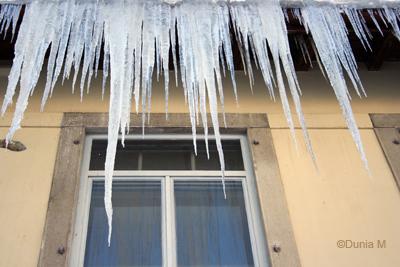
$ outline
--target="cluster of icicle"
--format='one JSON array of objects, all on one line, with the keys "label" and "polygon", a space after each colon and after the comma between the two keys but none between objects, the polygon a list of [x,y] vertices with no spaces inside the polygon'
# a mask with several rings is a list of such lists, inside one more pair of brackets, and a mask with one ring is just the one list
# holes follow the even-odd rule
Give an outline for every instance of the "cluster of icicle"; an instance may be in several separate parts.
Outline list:
[{"label": "cluster of icicle", "polygon": [[[278,92],[289,127],[294,138],[294,126],[288,95],[290,95],[310,153],[314,158],[300,102],[301,93],[290,52],[285,18],[290,11],[303,24],[306,30],[313,38],[313,45],[318,55],[321,68],[331,84],[342,109],[346,121],[363,161],[367,167],[367,162],[356,123],[350,105],[350,95],[344,76],[349,77],[358,95],[365,94],[357,72],[357,65],[348,40],[348,32],[342,14],[347,16],[355,32],[366,49],[370,49],[369,41],[371,37],[360,9],[353,7],[343,7],[331,5],[308,5],[289,11],[282,8],[278,0],[219,1],[189,0],[172,5],[161,0],[118,0],[96,1],[62,0],[58,1],[32,0],[26,7],[15,45],[15,56],[9,77],[9,81],[1,112],[5,112],[12,102],[18,83],[19,91],[11,127],[5,140],[10,141],[19,127],[30,96],[34,91],[44,64],[47,50],[47,79],[42,99],[42,110],[52,93],[59,78],[68,79],[73,72],[73,88],[78,81],[81,94],[89,87],[92,76],[96,77],[99,64],[103,64],[103,94],[106,81],[110,75],[110,92],[108,140],[105,168],[105,207],[108,218],[110,243],[112,220],[111,193],[115,154],[120,131],[124,143],[124,136],[129,130],[131,106],[133,101],[136,112],[141,112],[144,127],[150,113],[153,75],[164,77],[166,102],[168,101],[169,71],[169,54],[172,50],[175,75],[172,80],[183,87],[192,127],[194,148],[196,152],[196,128],[200,123],[204,129],[206,144],[208,132],[207,109],[211,114],[211,122],[219,154],[222,176],[224,172],[224,160],[219,131],[218,110],[224,103],[222,77],[227,72],[231,75],[235,96],[236,90],[230,32],[234,32],[236,39],[239,44],[243,64],[252,86],[254,66],[261,72],[271,99]],[[399,8],[383,8],[368,11],[377,28],[382,32],[378,20],[392,28],[396,36],[400,38],[399,22],[400,16]],[[17,5],[2,5],[0,11],[0,26],[4,33],[11,26],[14,33],[21,7]],[[100,62],[100,52],[104,51],[104,61]],[[303,39],[302,51],[307,54]]]}]

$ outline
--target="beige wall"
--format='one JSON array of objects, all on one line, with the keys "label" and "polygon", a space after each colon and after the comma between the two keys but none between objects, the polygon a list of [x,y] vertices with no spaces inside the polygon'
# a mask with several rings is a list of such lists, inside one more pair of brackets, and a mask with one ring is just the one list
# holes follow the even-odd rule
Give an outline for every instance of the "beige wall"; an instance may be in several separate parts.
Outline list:
[{"label": "beige wall", "polygon": [[[268,113],[292,222],[302,264],[307,267],[336,266],[399,266],[400,236],[400,195],[372,129],[368,113],[400,113],[400,74],[400,64],[385,63],[383,70],[379,72],[360,71],[369,97],[361,100],[354,96],[353,107],[357,117],[372,173],[370,178],[362,166],[354,145],[344,123],[336,100],[327,82],[317,70],[298,73],[304,95],[302,99],[320,172],[316,172],[303,146],[301,134],[298,153],[294,148],[288,132],[279,102],[273,103],[267,96],[261,77],[257,76],[253,96],[250,92],[247,78],[241,73],[237,73],[239,92],[239,107],[234,102],[229,81],[225,81],[226,112]],[[57,145],[62,112],[107,112],[109,99],[101,100],[100,80],[95,82],[90,95],[85,95],[81,104],[78,93],[71,95],[69,82],[62,86],[58,86],[44,113],[39,114],[39,106],[43,85],[43,80],[30,102],[22,128],[15,137],[27,145],[28,150],[19,154],[0,149],[0,238],[0,266],[35,266],[38,258]],[[337,249],[336,242],[342,238],[357,241],[387,239],[387,249]],[[170,112],[186,112],[181,88],[172,88],[170,98]],[[161,86],[156,86],[153,95],[153,112],[164,112],[164,96]],[[4,94],[8,70],[3,68],[0,72],[0,102]],[[8,113],[0,122],[0,136],[5,136],[12,114]]]},{"label": "beige wall", "polygon": [[[276,129],[272,132],[295,235],[301,260],[304,266],[345,267],[364,266],[376,267],[380,266],[393,267],[400,266],[400,259],[398,255],[400,248],[400,195],[391,172],[373,131],[369,129],[362,129],[361,133],[365,146],[371,172],[371,176],[365,171],[352,139],[345,129],[311,129],[310,134],[316,155],[319,172],[315,170],[312,162],[306,154],[305,146],[301,144],[298,151],[293,147],[289,131],[284,129]],[[367,241],[375,242],[375,248],[368,249],[346,248],[337,248],[338,240]],[[376,248],[376,240],[386,240],[386,248]]]},{"label": "beige wall", "polygon": [[[378,72],[370,72],[360,69],[360,75],[368,95],[368,98],[361,99],[351,90],[353,98],[353,108],[355,113],[368,113],[399,112],[400,95],[399,91],[400,77],[399,73],[400,63],[385,63],[382,70]],[[229,78],[224,81],[226,103],[225,103],[226,112],[257,113],[279,114],[283,112],[278,98],[276,103],[269,99],[266,88],[260,75],[256,75],[256,82],[253,96],[250,89],[248,79],[243,72],[237,72],[236,77],[239,90],[239,106],[236,105]],[[101,76],[93,82],[89,95],[85,94],[81,103],[79,89],[77,87],[75,94],[71,94],[71,82],[66,81],[63,86],[59,83],[52,98],[46,106],[45,111],[53,113],[62,112],[106,112],[108,108],[108,92],[103,102],[101,98]],[[318,69],[306,72],[298,72],[298,77],[303,93],[302,102],[305,113],[319,114],[340,113],[339,107],[329,83],[325,80]],[[170,112],[177,113],[187,112],[187,108],[184,103],[182,88],[176,88],[171,81],[169,108]],[[164,112],[165,108],[163,86],[154,82],[152,105],[153,112]],[[40,112],[40,102],[45,80],[41,80],[28,107],[28,112]],[[0,68],[0,100],[2,100],[6,86],[9,69]]]},{"label": "beige wall", "polygon": [[[6,267],[14,267],[25,266],[23,267],[37,266],[38,259],[50,190],[59,134],[59,128],[24,128],[17,133],[16,139],[21,141],[27,146],[27,150],[23,152],[12,152],[4,149],[0,149],[0,265]],[[7,133],[7,128],[0,128],[0,135],[3,136]]]}]

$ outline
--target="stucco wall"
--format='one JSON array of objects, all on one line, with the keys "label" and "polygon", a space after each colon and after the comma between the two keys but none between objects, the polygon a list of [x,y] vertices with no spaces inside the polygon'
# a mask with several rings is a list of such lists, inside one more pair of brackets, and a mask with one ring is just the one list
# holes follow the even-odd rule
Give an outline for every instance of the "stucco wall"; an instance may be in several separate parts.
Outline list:
[{"label": "stucco wall", "polygon": [[[319,172],[315,169],[311,160],[306,156],[306,148],[301,143],[298,154],[292,143],[289,131],[284,129],[276,129],[272,132],[285,190],[292,222],[302,264],[306,266],[342,267],[363,266],[377,267],[382,266],[400,266],[400,258],[398,254],[400,247],[400,216],[399,212],[400,202],[400,195],[388,165],[373,131],[369,129],[362,129],[361,133],[369,163],[371,177],[365,170],[352,140],[346,129],[313,129],[309,131],[317,158]],[[366,242],[374,242],[374,248],[354,248],[357,244],[352,242]],[[338,248],[338,243],[342,240],[348,240],[347,245],[353,248]],[[377,240],[386,241],[386,248],[378,248]]]},{"label": "stucco wall", "polygon": [[[27,150],[23,152],[12,152],[4,149],[0,149],[0,259],[0,266],[8,267],[17,266],[32,267],[37,265],[41,243],[50,190],[59,134],[59,128],[33,127],[31,128],[25,128],[18,132],[15,138],[22,141],[27,147]],[[7,133],[7,128],[0,128],[0,135],[3,136]]]},{"label": "stucco wall", "polygon": [[[369,98],[360,100],[354,95],[353,106],[360,127],[371,170],[372,176],[368,176],[361,163],[353,142],[347,131],[336,100],[327,82],[317,70],[298,73],[304,96],[302,100],[318,162],[319,173],[316,172],[304,148],[299,134],[299,152],[295,150],[287,129],[279,101],[273,103],[268,97],[260,76],[256,76],[256,84],[252,95],[246,77],[241,73],[237,73],[239,92],[239,107],[235,102],[227,80],[225,94],[227,112],[252,113],[268,113],[271,125],[283,182],[302,264],[307,267],[334,266],[399,266],[400,234],[400,194],[372,129],[368,113],[400,113],[400,92],[398,86],[400,82],[400,64],[388,64],[379,72],[360,71]],[[70,92],[70,82],[58,86],[44,113],[38,114],[43,84],[42,80],[31,101],[21,130],[16,134],[16,139],[22,141],[28,148],[26,152],[14,153],[0,149],[0,266],[36,266],[39,252],[56,151],[62,112],[106,112],[108,107],[108,95],[101,101],[100,80],[94,82],[90,95],[85,95],[81,104],[78,91],[73,96]],[[338,249],[336,243],[342,239],[360,241],[381,239],[386,241],[387,249]],[[181,88],[171,88],[169,112],[187,112]],[[155,86],[153,94],[153,112],[163,112],[165,107],[162,86]],[[3,96],[9,69],[0,68],[0,102]],[[5,136],[12,114],[8,113],[0,122],[0,136]]]},{"label": "stucco wall", "polygon": [[[353,97],[352,105],[355,113],[368,113],[399,112],[400,95],[399,91],[400,77],[399,73],[400,63],[386,63],[380,72],[366,71],[360,64],[360,75],[367,93],[369,97],[361,99],[355,94],[354,90],[350,90]],[[248,78],[243,72],[236,72],[239,102],[238,107],[234,100],[234,96],[229,77],[224,80],[225,102],[226,112],[280,114],[282,110],[278,97],[275,103],[268,96],[262,77],[257,73],[255,79],[255,84],[253,88],[254,94],[251,93]],[[64,85],[58,83],[53,95],[46,106],[44,111],[53,113],[64,112],[106,112],[108,108],[108,89],[103,101],[101,98],[101,87],[102,79],[101,74],[98,79],[93,81],[89,96],[85,91],[82,103],[80,100],[79,85],[78,81],[75,94],[71,94],[71,81],[65,81]],[[305,113],[319,114],[340,113],[339,107],[328,81],[323,78],[318,68],[307,72],[298,72],[298,77],[303,94],[302,101]],[[174,81],[170,81],[170,92],[169,111],[173,113],[180,113],[189,111],[184,103],[183,92],[182,88],[174,86]],[[152,112],[164,112],[165,108],[163,84],[154,81],[153,85]],[[28,107],[28,112],[40,112],[40,104],[45,82],[43,78],[39,83]],[[0,100],[2,100],[6,87],[9,69],[0,67]]]}]

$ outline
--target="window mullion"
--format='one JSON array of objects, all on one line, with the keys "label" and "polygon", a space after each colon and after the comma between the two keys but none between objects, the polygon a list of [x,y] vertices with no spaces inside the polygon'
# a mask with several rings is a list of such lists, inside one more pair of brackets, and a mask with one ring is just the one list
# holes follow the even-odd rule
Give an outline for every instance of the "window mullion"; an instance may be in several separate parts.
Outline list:
[{"label": "window mullion", "polygon": [[176,255],[176,245],[175,222],[175,215],[174,206],[175,208],[174,199],[174,190],[173,179],[169,176],[165,176],[165,203],[164,208],[165,206],[166,229],[165,227],[166,232],[165,234],[166,240],[165,244],[166,244],[165,252],[167,252],[165,258],[166,262],[166,266],[171,267],[177,266]]},{"label": "window mullion", "polygon": [[167,251],[168,247],[167,240],[167,217],[166,213],[167,207],[166,186],[166,181],[165,177],[161,180],[162,186],[161,197],[162,201],[162,250],[163,264],[161,264],[165,267],[168,266],[167,261],[168,254]]},{"label": "window mullion", "polygon": [[194,170],[196,170],[196,160],[195,162],[196,158],[195,159],[196,155],[192,152],[190,155],[191,164],[191,168],[192,172]]},{"label": "window mullion", "polygon": [[140,152],[138,158],[138,169],[140,172],[143,168],[143,154],[144,153]]}]

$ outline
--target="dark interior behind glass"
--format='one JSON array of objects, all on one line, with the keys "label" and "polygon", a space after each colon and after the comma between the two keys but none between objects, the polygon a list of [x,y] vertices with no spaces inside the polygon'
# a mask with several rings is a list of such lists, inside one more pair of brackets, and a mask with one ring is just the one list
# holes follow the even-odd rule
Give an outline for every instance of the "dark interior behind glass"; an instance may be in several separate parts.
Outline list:
[{"label": "dark interior behind glass", "polygon": [[[193,141],[189,140],[125,140],[125,147],[122,147],[120,141],[118,144],[115,163],[115,170],[220,170],[220,165],[215,140],[209,140],[209,159],[207,159],[206,146],[204,140],[197,141],[197,157],[194,153]],[[223,140],[222,143],[224,153],[226,170],[244,170],[241,148],[239,140]],[[90,170],[104,170],[105,157],[107,144],[107,140],[93,140],[90,164]]]}]

